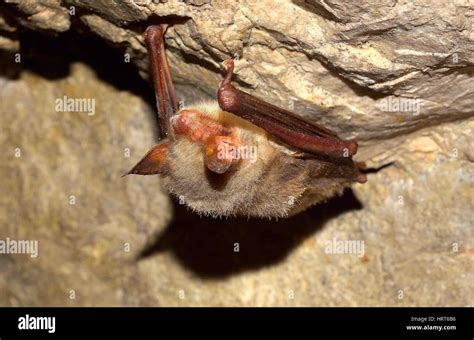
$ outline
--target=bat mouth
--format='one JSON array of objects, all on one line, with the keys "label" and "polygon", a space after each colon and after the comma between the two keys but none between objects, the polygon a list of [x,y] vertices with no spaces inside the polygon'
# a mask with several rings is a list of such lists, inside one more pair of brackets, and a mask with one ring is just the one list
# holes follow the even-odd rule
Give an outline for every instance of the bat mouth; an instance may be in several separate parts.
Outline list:
[{"label": "bat mouth", "polygon": [[226,173],[231,167],[233,163],[231,162],[209,162],[206,164],[208,169],[214,173],[221,175],[222,174]]}]

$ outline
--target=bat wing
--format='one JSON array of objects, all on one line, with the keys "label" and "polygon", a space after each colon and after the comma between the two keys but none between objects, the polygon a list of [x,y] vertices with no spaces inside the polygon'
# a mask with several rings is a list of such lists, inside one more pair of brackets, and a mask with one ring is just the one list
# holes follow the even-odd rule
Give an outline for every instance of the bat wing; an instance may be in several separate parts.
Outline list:
[{"label": "bat wing", "polygon": [[309,121],[291,112],[271,104],[261,99],[239,90],[234,87],[231,83],[231,78],[233,71],[233,60],[227,60],[224,64],[227,70],[227,73],[218,90],[218,101],[221,108],[225,111],[230,112],[239,116],[266,130],[269,134],[294,147],[307,153],[317,154],[321,154],[333,157],[346,157],[354,155],[357,151],[357,143],[353,141],[342,140],[332,131],[322,126]]},{"label": "bat wing", "polygon": [[158,114],[159,118],[162,137],[167,137],[169,132],[169,120],[172,115],[178,111],[178,104],[165,50],[163,36],[167,28],[166,24],[148,26],[144,34],[144,40],[147,47],[150,64],[150,68],[153,80]]}]

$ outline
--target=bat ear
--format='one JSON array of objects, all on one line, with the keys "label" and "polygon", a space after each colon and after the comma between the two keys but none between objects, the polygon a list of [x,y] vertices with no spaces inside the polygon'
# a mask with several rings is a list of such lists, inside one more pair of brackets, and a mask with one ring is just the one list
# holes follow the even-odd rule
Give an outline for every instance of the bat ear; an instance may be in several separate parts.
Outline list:
[{"label": "bat ear", "polygon": [[122,176],[123,177],[130,174],[143,175],[150,175],[159,174],[163,172],[166,162],[167,155],[168,149],[168,142],[163,142],[152,147],[140,161],[127,173]]}]

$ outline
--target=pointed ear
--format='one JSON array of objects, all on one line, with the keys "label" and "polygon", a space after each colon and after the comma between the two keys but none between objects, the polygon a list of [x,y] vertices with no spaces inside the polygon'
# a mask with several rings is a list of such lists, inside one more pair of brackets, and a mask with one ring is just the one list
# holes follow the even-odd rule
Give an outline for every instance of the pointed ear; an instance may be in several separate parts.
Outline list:
[{"label": "pointed ear", "polygon": [[159,174],[163,172],[167,159],[168,147],[168,143],[169,142],[165,141],[152,147],[140,161],[127,173],[121,177],[131,174],[144,175],[150,175]]}]

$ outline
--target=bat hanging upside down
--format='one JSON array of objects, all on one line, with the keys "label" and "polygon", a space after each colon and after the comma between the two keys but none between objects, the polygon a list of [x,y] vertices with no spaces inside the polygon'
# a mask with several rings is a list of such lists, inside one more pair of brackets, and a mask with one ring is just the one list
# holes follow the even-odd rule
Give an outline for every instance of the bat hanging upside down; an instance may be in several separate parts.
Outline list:
[{"label": "bat hanging upside down", "polygon": [[164,47],[164,35],[167,25],[152,25],[146,30],[144,37],[148,52],[156,96],[159,119],[163,140],[152,148],[127,174],[149,175],[160,174],[166,189],[182,201],[195,212],[216,217],[223,216],[287,217],[340,193],[354,181],[364,183],[366,178],[352,158],[357,151],[356,141],[342,140],[332,131],[235,88],[231,83],[234,65],[232,59],[224,62],[226,74],[217,91],[217,101],[202,102],[179,109]]}]

